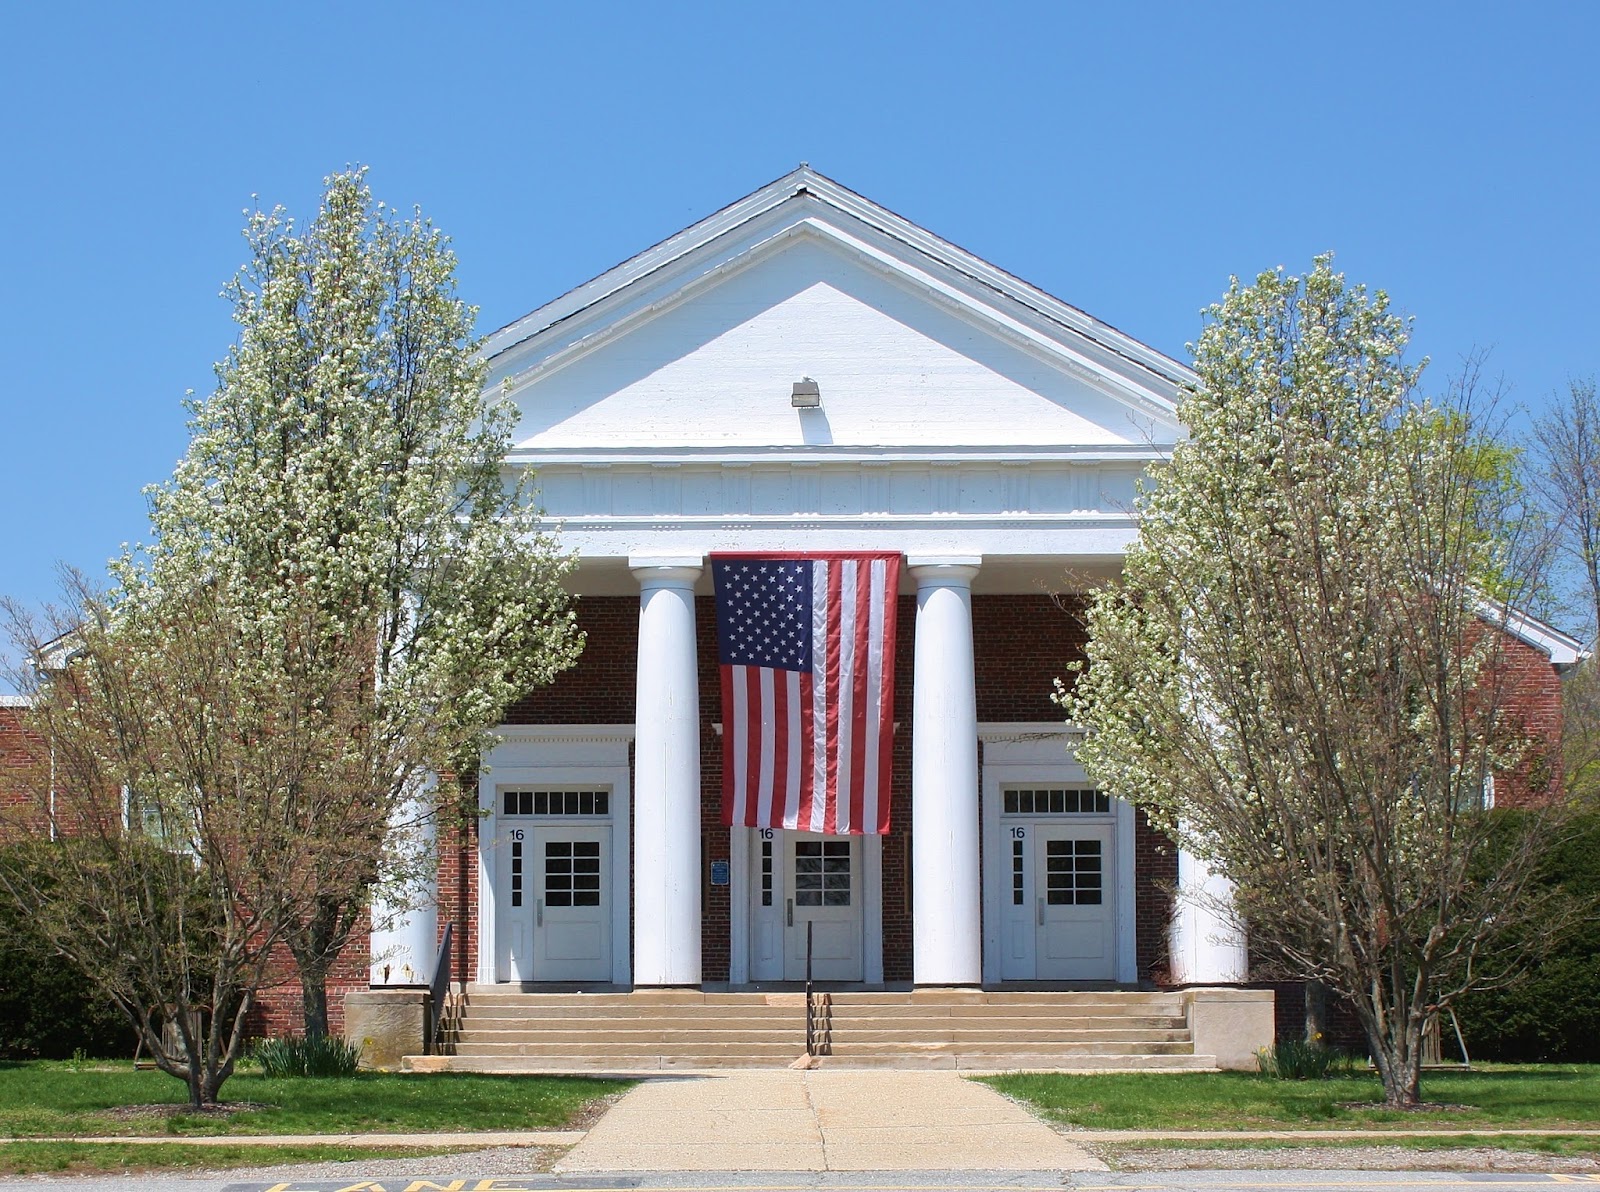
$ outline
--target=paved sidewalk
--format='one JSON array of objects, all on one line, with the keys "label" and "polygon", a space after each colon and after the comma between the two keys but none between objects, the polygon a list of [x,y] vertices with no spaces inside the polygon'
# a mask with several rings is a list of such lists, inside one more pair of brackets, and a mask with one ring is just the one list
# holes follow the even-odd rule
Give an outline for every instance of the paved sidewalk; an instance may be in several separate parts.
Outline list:
[{"label": "paved sidewalk", "polygon": [[878,1171],[886,1170],[1105,1171],[1105,1165],[1010,1101],[952,1071],[780,1071],[721,1071],[647,1081],[625,1095],[554,1169],[561,1173],[652,1171]]}]

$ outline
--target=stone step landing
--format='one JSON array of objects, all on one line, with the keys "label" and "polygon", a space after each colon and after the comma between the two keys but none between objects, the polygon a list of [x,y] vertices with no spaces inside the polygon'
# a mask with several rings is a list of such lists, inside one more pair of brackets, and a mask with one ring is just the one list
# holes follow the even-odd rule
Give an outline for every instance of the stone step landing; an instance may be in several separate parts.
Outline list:
[{"label": "stone step landing", "polygon": [[[918,989],[913,991],[834,992],[822,995],[815,1066],[912,1069],[1100,1071],[1216,1070],[1216,1057],[1196,1050],[1184,992],[1110,991],[1003,991]],[[499,986],[471,986],[445,1040],[445,1055],[407,1057],[405,1066],[414,1071],[549,1072],[642,1072],[697,1068],[781,1068],[804,1059],[805,996],[794,991],[713,993],[694,990],[527,992]]]}]

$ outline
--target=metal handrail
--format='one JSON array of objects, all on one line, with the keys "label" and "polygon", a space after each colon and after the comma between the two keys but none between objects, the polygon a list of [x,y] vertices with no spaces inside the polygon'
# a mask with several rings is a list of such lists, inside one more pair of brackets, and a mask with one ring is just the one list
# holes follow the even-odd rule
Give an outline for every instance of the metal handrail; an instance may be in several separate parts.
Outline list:
[{"label": "metal handrail", "polygon": [[451,969],[453,922],[446,922],[436,961],[434,974],[430,987],[430,997],[433,1018],[429,1049],[429,1054],[438,1054],[439,1041],[445,1016],[445,1008],[451,982]]},{"label": "metal handrail", "polygon": [[813,935],[814,921],[808,919],[806,926],[805,1006],[806,1010],[806,1033],[805,1037],[806,1055],[810,1057],[816,1055],[816,1035],[812,962],[813,956]]}]

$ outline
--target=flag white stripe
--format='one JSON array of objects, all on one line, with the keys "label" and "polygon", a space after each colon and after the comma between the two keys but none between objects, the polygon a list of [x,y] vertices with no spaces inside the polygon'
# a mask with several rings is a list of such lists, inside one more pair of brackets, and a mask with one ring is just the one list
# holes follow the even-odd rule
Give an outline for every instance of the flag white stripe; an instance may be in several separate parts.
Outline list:
[{"label": "flag white stripe", "polygon": [[885,588],[887,565],[883,559],[873,559],[870,564],[869,626],[867,646],[867,689],[869,693],[869,713],[866,718],[863,780],[864,788],[862,831],[876,831],[879,822],[880,760],[880,713],[884,703],[883,677]]},{"label": "flag white stripe", "polygon": [[812,735],[813,795],[807,829],[819,833],[822,829],[828,789],[826,658],[827,654],[827,595],[829,575],[828,560],[814,560],[813,565],[812,633],[813,657],[813,731]]},{"label": "flag white stripe", "polygon": [[836,831],[842,834],[851,832],[852,748],[854,737],[854,682],[856,670],[856,629],[858,560],[846,559],[840,565],[841,585],[839,608],[840,645],[838,729],[836,746],[837,768],[837,794],[835,810]]},{"label": "flag white stripe", "polygon": [[773,796],[775,737],[776,727],[774,712],[774,672],[772,668],[763,667],[758,670],[761,702],[759,788],[757,794],[757,812],[761,822],[770,822]]},{"label": "flag white stripe", "polygon": [[748,716],[747,667],[734,665],[731,669],[733,694],[731,707],[733,742],[733,782],[736,822],[748,822],[749,809],[748,772]]},{"label": "flag white stripe", "polygon": [[800,671],[786,671],[784,675],[788,690],[787,709],[787,753],[786,784],[783,794],[783,814],[786,821],[792,814],[792,809],[798,806],[801,784],[802,743],[801,738]]}]

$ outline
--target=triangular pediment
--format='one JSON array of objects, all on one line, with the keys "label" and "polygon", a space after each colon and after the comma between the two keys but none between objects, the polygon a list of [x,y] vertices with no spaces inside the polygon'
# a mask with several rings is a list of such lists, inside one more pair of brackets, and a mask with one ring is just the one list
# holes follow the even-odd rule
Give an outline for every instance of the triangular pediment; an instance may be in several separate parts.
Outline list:
[{"label": "triangular pediment", "polygon": [[[776,450],[1072,448],[1118,452],[1172,443],[1178,432],[1175,401],[1189,374],[1182,366],[804,168],[735,204],[491,336],[487,348],[494,383],[507,382],[523,416],[516,433],[519,454],[586,452]],[[809,376],[820,386],[821,409],[795,409],[790,402],[791,385]]]}]

